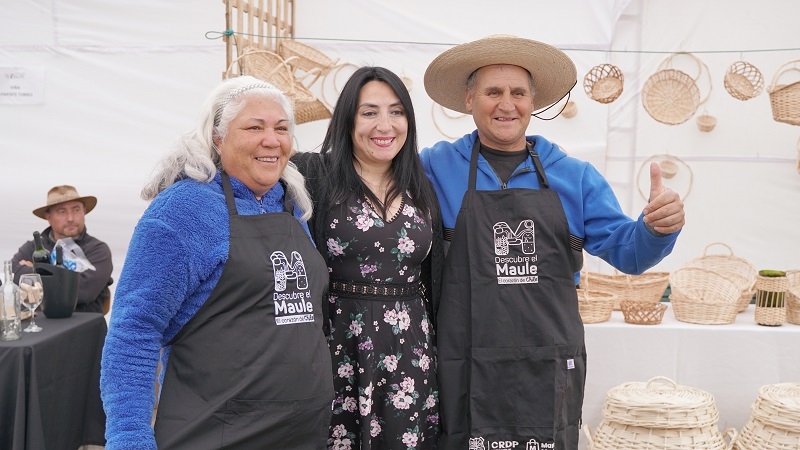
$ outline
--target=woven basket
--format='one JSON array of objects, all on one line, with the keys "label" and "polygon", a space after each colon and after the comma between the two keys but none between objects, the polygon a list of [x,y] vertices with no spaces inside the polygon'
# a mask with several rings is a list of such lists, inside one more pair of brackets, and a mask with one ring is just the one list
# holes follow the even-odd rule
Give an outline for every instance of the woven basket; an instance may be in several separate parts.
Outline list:
[{"label": "woven basket", "polygon": [[579,312],[582,320],[584,324],[598,323],[608,321],[611,316],[614,302],[617,296],[611,292],[583,289],[577,289]]},{"label": "woven basket", "polygon": [[793,125],[800,125],[800,80],[789,84],[778,84],[778,80],[785,74],[793,71],[800,72],[800,69],[786,66],[800,62],[800,60],[795,60],[786,63],[780,67],[773,78],[771,86],[767,90],[769,94],[773,118],[776,121],[786,123]]},{"label": "woven basket", "polygon": [[[589,433],[588,427],[583,427],[589,439],[588,449],[596,450],[639,449],[717,449],[721,450],[727,448],[722,434],[717,429],[718,413],[713,396],[702,390],[677,385],[674,381],[664,377],[655,377],[644,383],[624,383],[608,391],[602,413],[603,419],[594,436]],[[726,431],[732,441],[735,437],[735,430],[731,429]]]},{"label": "woven basket", "polygon": [[665,69],[657,72],[648,78],[645,83],[641,94],[643,106],[649,115],[657,121],[669,125],[676,125],[685,122],[694,115],[700,103],[700,93],[693,78],[680,70],[670,69]]},{"label": "woven basket", "polygon": [[610,64],[602,64],[592,68],[585,76],[583,85],[586,95],[591,99],[604,104],[610,103],[617,99],[623,91],[624,79],[623,74],[619,68]]},{"label": "woven basket", "polygon": [[[702,256],[693,259],[684,264],[683,267],[699,267],[717,272],[725,276],[741,290],[738,306],[738,312],[745,311],[751,302],[756,291],[755,285],[756,281],[757,271],[754,265],[747,260],[743,258],[735,256],[731,247],[723,242],[713,242],[705,246]],[[727,250],[727,254],[709,254],[709,250],[714,246],[722,246]]]},{"label": "woven basket", "polygon": [[661,169],[661,173],[662,177],[669,179],[673,178],[679,170],[679,165],[674,161],[670,159],[665,159],[661,161],[660,160],[659,165]]},{"label": "woven basket", "polygon": [[324,75],[337,65],[338,60],[329,57],[320,51],[313,47],[292,39],[283,39],[279,42],[278,49],[278,54],[288,61],[292,68],[315,74],[314,81],[320,76]]},{"label": "woven basket", "polygon": [[800,270],[790,270],[792,271],[787,271],[786,276],[789,281],[789,287],[785,294],[786,304],[786,321],[792,324],[800,325]]},{"label": "woven basket", "polygon": [[764,79],[762,74],[758,68],[747,62],[741,61],[737,61],[730,66],[724,77],[724,86],[730,95],[742,101],[748,100],[760,95],[764,87]]},{"label": "woven basket", "polygon": [[562,116],[566,118],[572,118],[576,116],[578,112],[578,110],[577,106],[574,101],[568,101],[565,106],[562,112],[561,113]]},{"label": "woven basket", "polygon": [[670,299],[676,319],[683,322],[699,324],[729,324],[735,321],[738,311],[738,302],[741,292],[736,285],[723,275],[717,272],[698,267],[683,267],[671,273],[669,277],[671,290]]},{"label": "woven basket", "polygon": [[751,415],[734,442],[733,448],[741,450],[755,450],[774,449],[787,450],[800,448],[800,384],[794,383],[782,383],[762,386],[756,399],[751,406]]},{"label": "woven basket", "polygon": [[665,303],[659,303],[639,302],[626,300],[620,302],[620,308],[623,314],[625,323],[644,325],[653,325],[662,323],[663,316],[668,307]]},{"label": "woven basket", "polygon": [[759,274],[756,278],[756,286],[757,292],[755,318],[756,324],[768,326],[780,326],[786,321],[787,315],[785,297],[786,292],[789,287],[789,280],[786,276],[776,277],[771,277],[763,276]]},{"label": "woven basket", "polygon": [[715,128],[717,121],[716,117],[715,117],[705,113],[697,117],[696,122],[699,130],[703,132],[710,132]]},{"label": "woven basket", "polygon": [[669,281],[669,272],[646,272],[640,275],[629,275],[618,273],[613,275],[584,271],[581,278],[581,284],[585,289],[606,291],[614,293],[617,297],[614,302],[613,309],[620,310],[620,302],[624,300],[642,302],[657,303],[661,301]]}]

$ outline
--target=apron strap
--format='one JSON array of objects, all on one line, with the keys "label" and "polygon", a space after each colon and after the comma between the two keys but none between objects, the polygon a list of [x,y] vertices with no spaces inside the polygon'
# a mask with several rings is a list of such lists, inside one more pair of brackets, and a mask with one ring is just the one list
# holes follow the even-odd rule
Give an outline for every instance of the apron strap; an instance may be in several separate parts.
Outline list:
[{"label": "apron strap", "polygon": [[231,217],[238,215],[238,212],[236,208],[232,187],[229,176],[224,170],[221,170],[222,185],[226,201],[227,208],[230,216]]}]

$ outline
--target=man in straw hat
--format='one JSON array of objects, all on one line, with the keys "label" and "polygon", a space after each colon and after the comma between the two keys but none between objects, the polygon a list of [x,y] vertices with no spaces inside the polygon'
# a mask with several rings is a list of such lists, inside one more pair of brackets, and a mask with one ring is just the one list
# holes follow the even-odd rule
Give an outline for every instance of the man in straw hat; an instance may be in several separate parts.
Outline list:
[{"label": "man in straw hat", "polygon": [[[80,273],[76,311],[81,312],[104,312],[104,306],[110,298],[109,287],[113,281],[111,274],[113,269],[111,252],[107,244],[88,234],[85,225],[85,215],[92,211],[98,202],[95,196],[80,196],[75,187],[66,185],[52,187],[47,194],[45,205],[33,210],[34,215],[48,221],[49,226],[41,232],[44,248],[52,252],[58,240],[69,238],[78,246],[94,269],[85,270]],[[22,245],[12,259],[15,279],[24,274],[33,272],[33,263],[31,259],[35,246],[32,240]]]},{"label": "man in straw hat", "polygon": [[683,205],[678,195],[662,185],[658,164],[651,166],[650,201],[636,221],[625,215],[606,179],[588,163],[570,157],[542,136],[525,136],[531,115],[560,101],[576,85],[576,69],[569,57],[555,47],[528,39],[506,36],[491,36],[451,48],[434,59],[425,71],[425,89],[432,99],[446,108],[472,115],[478,129],[453,142],[443,141],[421,151],[422,162],[440,200],[446,238],[450,241],[443,280],[441,300],[436,313],[442,431],[441,448],[548,448],[577,449],[586,371],[586,352],[576,290],[583,261],[582,249],[605,260],[624,273],[639,274],[668,256],[684,223]]}]

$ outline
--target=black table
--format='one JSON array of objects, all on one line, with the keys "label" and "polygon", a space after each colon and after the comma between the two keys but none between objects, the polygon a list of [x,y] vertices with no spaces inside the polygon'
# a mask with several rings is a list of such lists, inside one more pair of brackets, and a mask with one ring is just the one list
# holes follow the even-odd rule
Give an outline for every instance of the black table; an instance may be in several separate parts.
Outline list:
[{"label": "black table", "polygon": [[[100,313],[74,313],[70,318],[48,319],[38,310],[36,321],[44,330],[37,333],[24,333],[20,340],[0,343],[0,449],[7,450],[75,450],[82,445],[105,445],[105,415],[101,404],[99,384],[101,355],[107,329],[105,318]],[[23,321],[23,329],[29,321]]]}]

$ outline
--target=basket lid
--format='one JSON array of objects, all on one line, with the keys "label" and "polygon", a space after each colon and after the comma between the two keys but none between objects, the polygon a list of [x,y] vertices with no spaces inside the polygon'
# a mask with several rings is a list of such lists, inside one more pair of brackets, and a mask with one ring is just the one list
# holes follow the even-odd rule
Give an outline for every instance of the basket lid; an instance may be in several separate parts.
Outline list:
[{"label": "basket lid", "polygon": [[623,424],[655,428],[695,428],[716,425],[718,418],[718,412],[712,395],[701,390],[676,384],[673,380],[665,377],[655,377],[644,383],[640,382],[624,383],[609,390],[603,410],[603,417],[607,420]]},{"label": "basket lid", "polygon": [[794,383],[782,383],[762,386],[759,391],[759,395],[751,407],[752,415],[760,421],[778,428],[788,430],[800,430],[800,384]]}]

